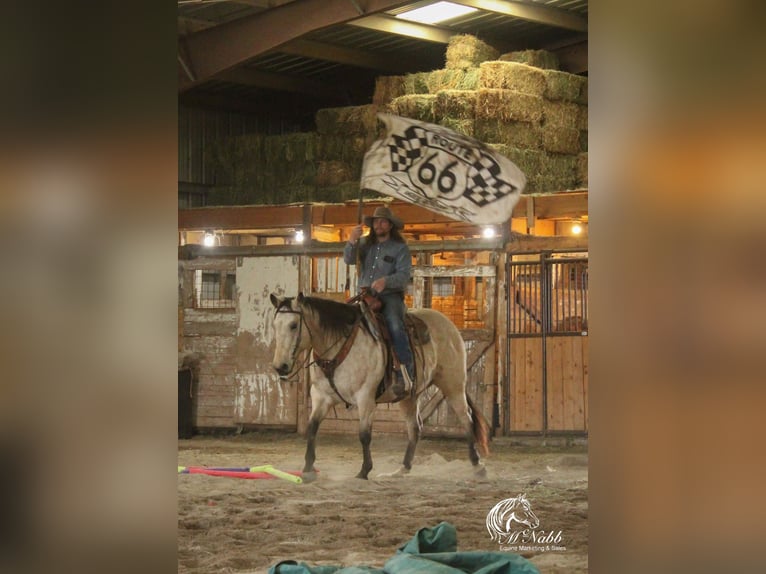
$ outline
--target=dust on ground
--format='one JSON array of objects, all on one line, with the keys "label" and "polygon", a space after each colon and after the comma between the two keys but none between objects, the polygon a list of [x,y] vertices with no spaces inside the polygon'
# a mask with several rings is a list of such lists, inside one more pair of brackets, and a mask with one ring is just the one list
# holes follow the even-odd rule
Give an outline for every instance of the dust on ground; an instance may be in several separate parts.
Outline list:
[{"label": "dust on ground", "polygon": [[[278,479],[241,479],[190,474],[178,474],[178,572],[193,574],[228,573],[265,573],[274,563],[289,559],[314,565],[359,565],[380,567],[421,528],[447,521],[457,527],[458,551],[500,551],[499,545],[491,540],[485,524],[488,511],[501,500],[525,493],[540,522],[538,531],[562,533],[558,551],[517,551],[537,565],[542,573],[586,574],[588,567],[588,483],[586,447],[580,446],[563,447],[521,446],[505,438],[493,440],[486,463],[488,477],[477,479],[468,460],[466,442],[455,439],[421,439],[410,475],[398,479],[379,476],[398,470],[406,445],[406,437],[397,435],[373,435],[372,448],[374,467],[367,481],[354,478],[361,465],[361,448],[356,437],[320,433],[317,440],[318,481],[308,484],[294,484]],[[178,465],[186,466],[242,467],[269,464],[286,471],[302,469],[305,440],[297,434],[268,431],[225,437],[199,436],[179,442]]]}]

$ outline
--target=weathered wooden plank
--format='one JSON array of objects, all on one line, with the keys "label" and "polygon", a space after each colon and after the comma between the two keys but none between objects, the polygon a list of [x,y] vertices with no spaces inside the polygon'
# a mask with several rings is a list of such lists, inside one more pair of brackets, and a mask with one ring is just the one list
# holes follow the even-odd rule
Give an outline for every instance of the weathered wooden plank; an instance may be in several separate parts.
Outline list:
[{"label": "weathered wooden plank", "polygon": [[412,273],[413,277],[470,277],[481,276],[492,277],[496,275],[496,270],[495,266],[481,265],[476,265],[472,266],[420,266],[413,268]]},{"label": "weathered wooden plank", "polygon": [[583,395],[584,427],[586,431],[589,429],[589,364],[588,343],[589,339],[587,335],[581,338],[582,351]]},{"label": "weathered wooden plank", "polygon": [[191,260],[179,260],[179,266],[183,269],[191,271],[197,270],[210,271],[220,270],[221,271],[236,271],[236,260],[234,256],[224,257],[205,257],[203,251],[202,254]]},{"label": "weathered wooden plank", "polygon": [[562,409],[561,430],[572,430],[575,428],[574,424],[575,394],[581,391],[578,389],[574,389],[574,373],[573,342],[571,337],[556,337],[560,339],[561,351],[561,357]]},{"label": "weathered wooden plank", "polygon": [[562,337],[552,337],[547,340],[547,402],[548,430],[565,430],[564,411],[564,391],[562,357]]},{"label": "weathered wooden plank", "polygon": [[525,351],[526,362],[525,367],[525,385],[526,389],[525,402],[525,430],[542,430],[542,421],[543,417],[542,408],[542,371],[543,367],[542,358],[542,344],[541,339],[533,338],[529,338],[524,340],[526,344]]},{"label": "weathered wooden plank", "polygon": [[467,369],[470,371],[476,363],[485,353],[494,342],[494,333],[491,338],[477,340],[467,357],[466,361]]},{"label": "weathered wooden plank", "polygon": [[571,430],[585,430],[585,421],[584,423],[585,410],[584,406],[585,398],[583,383],[582,344],[583,337],[577,336],[568,338],[571,344],[571,377],[570,386],[568,394],[568,407],[570,415]]},{"label": "weathered wooden plank", "polygon": [[183,323],[183,336],[188,337],[211,336],[235,336],[237,329],[236,322],[232,321],[220,322],[200,322],[187,319]]}]

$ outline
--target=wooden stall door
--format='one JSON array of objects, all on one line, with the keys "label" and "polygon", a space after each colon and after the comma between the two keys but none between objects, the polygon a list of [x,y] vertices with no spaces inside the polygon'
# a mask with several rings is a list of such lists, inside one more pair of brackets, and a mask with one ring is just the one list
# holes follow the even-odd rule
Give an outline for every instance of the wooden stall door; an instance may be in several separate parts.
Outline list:
[{"label": "wooden stall door", "polygon": [[509,379],[509,425],[506,430],[511,433],[582,433],[588,431],[588,304],[587,257],[577,254],[556,258],[539,253],[536,257],[510,263],[507,268],[507,300],[510,305],[508,332],[510,350]]},{"label": "wooden stall door", "polygon": [[552,337],[547,339],[546,368],[547,398],[547,430],[552,431],[587,431],[587,411],[588,382],[587,371],[587,336],[574,336],[572,337]]},{"label": "wooden stall door", "polygon": [[238,262],[237,272],[239,323],[237,334],[234,419],[237,424],[252,424],[297,427],[297,408],[298,382],[280,380],[271,366],[274,347],[273,343],[272,320],[274,310],[269,297],[272,292],[292,296],[298,292],[299,276],[299,258],[295,256],[269,256],[265,257],[243,257]]}]

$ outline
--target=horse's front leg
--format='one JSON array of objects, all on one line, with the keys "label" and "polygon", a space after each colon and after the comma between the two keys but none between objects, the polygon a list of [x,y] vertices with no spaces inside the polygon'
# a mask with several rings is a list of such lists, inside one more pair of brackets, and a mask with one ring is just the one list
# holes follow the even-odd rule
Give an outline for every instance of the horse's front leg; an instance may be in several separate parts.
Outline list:
[{"label": "horse's front leg", "polygon": [[358,406],[359,410],[360,422],[359,437],[362,447],[363,461],[362,466],[355,478],[366,479],[373,466],[370,447],[371,441],[372,423],[375,406],[374,400],[368,401],[360,402]]},{"label": "horse's front leg", "polygon": [[311,390],[312,406],[312,411],[309,420],[306,437],[307,441],[305,456],[305,462],[302,474],[302,480],[307,483],[316,480],[316,471],[314,468],[314,463],[316,459],[315,447],[316,441],[316,436],[321,422],[325,417],[331,405],[320,392],[314,392],[314,386]]}]

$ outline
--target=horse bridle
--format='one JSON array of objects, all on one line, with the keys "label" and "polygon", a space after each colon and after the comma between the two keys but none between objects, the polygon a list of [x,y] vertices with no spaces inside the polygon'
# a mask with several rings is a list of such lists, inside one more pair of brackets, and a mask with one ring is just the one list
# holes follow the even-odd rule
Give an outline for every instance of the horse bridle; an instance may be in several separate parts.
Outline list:
[{"label": "horse bridle", "polygon": [[[295,365],[302,334],[302,330],[304,323],[304,319],[302,311],[296,311],[291,308],[279,307],[275,312],[275,318],[278,313],[289,313],[298,315],[299,319],[298,334],[291,355],[291,362]],[[300,365],[291,372],[284,376],[284,379],[289,380],[298,374],[301,369],[305,367],[310,358],[310,354],[304,364]],[[310,332],[307,325],[307,330]]]},{"label": "horse bridle", "polygon": [[[344,344],[337,357],[333,359],[324,359],[322,355],[318,355],[315,348],[313,354],[314,360],[310,362],[312,355],[309,355],[304,363],[300,365],[293,371],[284,377],[288,380],[295,376],[301,369],[316,363],[324,374],[333,390],[349,409],[351,405],[341,394],[337,388],[334,381],[334,373],[335,369],[344,359],[356,335],[361,318],[361,315],[355,323],[351,333],[345,339]],[[309,325],[305,321],[304,316],[302,311],[297,311],[291,308],[279,307],[275,312],[275,318],[277,313],[290,313],[299,315],[299,329],[294,348],[291,354],[291,360],[294,364],[297,355],[302,333],[302,328],[305,322],[310,339],[314,340]],[[328,347],[324,354],[334,347],[343,338],[340,338]]]}]

